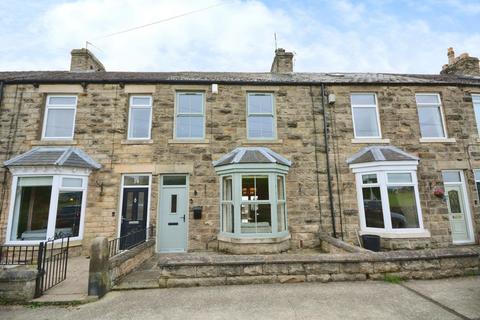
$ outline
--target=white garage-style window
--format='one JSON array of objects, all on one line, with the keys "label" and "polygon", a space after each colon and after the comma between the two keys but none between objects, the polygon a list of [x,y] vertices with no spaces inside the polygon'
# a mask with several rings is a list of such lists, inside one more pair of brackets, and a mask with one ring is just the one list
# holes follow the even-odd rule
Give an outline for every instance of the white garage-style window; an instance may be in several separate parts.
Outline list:
[{"label": "white garage-style window", "polygon": [[130,99],[129,117],[128,134],[128,139],[135,140],[150,139],[151,135],[152,109],[152,96],[131,96]]},{"label": "white garage-style window", "polygon": [[420,204],[416,171],[418,163],[418,158],[408,154],[397,148],[390,146],[386,147],[371,147],[365,148],[348,160],[350,167],[355,174],[361,232],[370,233],[386,236],[404,235],[421,236],[429,236],[428,232],[424,229]]},{"label": "white garage-style window", "polygon": [[277,237],[288,235],[287,208],[285,189],[285,177],[291,164],[288,160],[266,148],[237,148],[214,163],[215,169],[220,176],[220,222],[221,228],[220,233],[229,236],[250,238]]},{"label": "white garage-style window", "polygon": [[421,134],[422,138],[426,139],[430,139],[447,138],[443,112],[441,104],[440,95],[436,93],[424,93],[420,94],[416,94],[416,101],[418,112],[419,121]]},{"label": "white garage-style window", "polygon": [[377,102],[377,96],[373,93],[352,93],[350,97],[351,99],[352,114],[353,120],[354,134],[355,138],[381,138],[380,123]]},{"label": "white garage-style window", "polygon": [[45,115],[44,117],[42,135],[42,139],[56,139],[63,140],[73,139],[74,133],[76,109],[77,105],[77,96],[65,95],[48,95],[46,101]]},{"label": "white garage-style window", "polygon": [[247,94],[247,125],[248,139],[267,140],[276,138],[276,129],[274,97],[273,93],[264,93],[252,92]]},{"label": "white garage-style window", "polygon": [[73,240],[82,240],[87,195],[88,177],[92,169],[100,169],[100,165],[77,148],[55,147],[38,147],[5,162],[13,177],[10,201],[10,207],[7,231],[7,243],[22,243],[33,244],[46,240],[69,237]]},{"label": "white garage-style window", "polygon": [[177,92],[176,97],[175,135],[175,139],[203,139],[205,136],[204,93],[200,92]]}]

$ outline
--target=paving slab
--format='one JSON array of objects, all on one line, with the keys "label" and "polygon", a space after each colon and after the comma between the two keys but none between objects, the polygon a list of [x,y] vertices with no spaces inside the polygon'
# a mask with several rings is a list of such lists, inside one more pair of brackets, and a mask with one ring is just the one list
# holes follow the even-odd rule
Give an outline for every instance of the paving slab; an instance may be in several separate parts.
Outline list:
[{"label": "paving slab", "polygon": [[[246,319],[250,320],[263,319],[281,320],[286,319],[385,319],[393,320],[402,319],[420,320],[424,319],[435,320],[464,319],[434,303],[399,285],[376,281],[357,282],[311,283],[204,287],[121,291],[110,292],[103,299],[89,304],[66,308],[49,306],[34,309],[20,306],[0,306],[0,319],[5,320],[15,319],[19,320],[28,319],[103,319],[107,320],[138,319],[146,320],[155,319],[164,320],[189,319]],[[462,295],[473,295],[467,297],[468,301],[473,301],[475,292],[463,291]],[[462,279],[452,279],[460,282],[455,286],[464,287]],[[458,309],[466,308],[470,310],[471,306],[468,304]],[[480,318],[480,313],[474,316]]]},{"label": "paving slab", "polygon": [[69,257],[67,268],[67,275],[66,279],[57,285],[45,291],[42,296],[33,300],[33,302],[52,303],[86,302],[93,298],[88,296],[88,281],[89,259],[83,256],[78,257]]},{"label": "paving slab", "polygon": [[429,298],[443,305],[448,308],[452,309],[468,318],[475,319],[480,318],[480,276],[471,276],[473,277],[453,278],[439,280],[409,281],[404,283],[405,286],[412,289]]}]

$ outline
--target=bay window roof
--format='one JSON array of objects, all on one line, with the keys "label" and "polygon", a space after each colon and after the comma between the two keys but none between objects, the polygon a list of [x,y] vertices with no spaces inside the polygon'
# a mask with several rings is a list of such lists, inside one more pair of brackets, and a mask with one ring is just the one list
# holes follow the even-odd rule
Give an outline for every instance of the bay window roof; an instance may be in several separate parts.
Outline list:
[{"label": "bay window roof", "polygon": [[289,167],[293,164],[291,161],[269,149],[264,147],[239,147],[230,152],[226,154],[218,160],[213,162],[213,167],[218,167],[226,165],[239,164],[277,164]]},{"label": "bay window roof", "polygon": [[81,150],[81,149],[74,147],[35,147],[30,150],[11,159],[4,162],[5,167],[26,166],[50,166],[71,167],[78,168],[97,169],[101,168],[101,165]]},{"label": "bay window roof", "polygon": [[398,161],[414,161],[418,163],[419,158],[404,151],[396,147],[392,146],[370,146],[362,149],[358,152],[346,160],[349,165],[357,164],[373,162]]}]

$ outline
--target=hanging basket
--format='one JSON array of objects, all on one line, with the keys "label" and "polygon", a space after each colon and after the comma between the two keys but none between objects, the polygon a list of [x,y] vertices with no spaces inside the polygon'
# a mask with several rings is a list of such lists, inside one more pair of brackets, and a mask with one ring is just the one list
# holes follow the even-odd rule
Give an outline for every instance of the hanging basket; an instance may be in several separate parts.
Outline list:
[{"label": "hanging basket", "polygon": [[433,192],[433,195],[438,198],[440,199],[444,199],[445,197],[445,193],[444,189],[440,187],[436,187]]}]

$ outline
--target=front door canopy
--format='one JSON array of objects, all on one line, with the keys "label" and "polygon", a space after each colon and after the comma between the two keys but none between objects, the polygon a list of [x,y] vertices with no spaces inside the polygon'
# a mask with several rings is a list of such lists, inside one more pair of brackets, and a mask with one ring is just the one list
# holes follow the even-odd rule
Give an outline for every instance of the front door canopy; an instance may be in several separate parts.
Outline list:
[{"label": "front door canopy", "polygon": [[40,166],[47,167],[45,166],[80,168],[93,170],[102,168],[100,164],[94,160],[80,149],[75,147],[35,147],[28,151],[4,162],[5,167],[25,167]]}]

